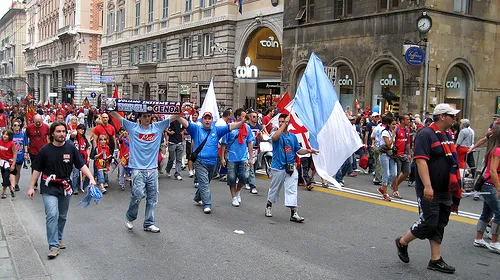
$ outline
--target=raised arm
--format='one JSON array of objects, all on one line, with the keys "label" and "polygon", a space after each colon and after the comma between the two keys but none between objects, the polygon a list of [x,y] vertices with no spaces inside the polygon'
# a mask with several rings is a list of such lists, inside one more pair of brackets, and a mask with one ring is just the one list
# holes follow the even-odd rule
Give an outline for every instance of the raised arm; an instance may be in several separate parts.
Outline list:
[{"label": "raised arm", "polygon": [[114,111],[110,111],[109,114],[110,115],[114,118],[119,121],[120,125],[122,123],[123,119],[123,117],[121,115]]},{"label": "raised arm", "polygon": [[244,118],[243,120],[242,120],[238,122],[231,123],[229,126],[229,130],[237,129],[238,128],[242,126],[246,121]]},{"label": "raised arm", "polygon": [[182,128],[185,128],[189,127],[189,122],[179,114],[175,114],[177,115],[173,115],[170,117],[171,121],[171,122],[176,120],[180,122],[179,123],[184,127]]}]

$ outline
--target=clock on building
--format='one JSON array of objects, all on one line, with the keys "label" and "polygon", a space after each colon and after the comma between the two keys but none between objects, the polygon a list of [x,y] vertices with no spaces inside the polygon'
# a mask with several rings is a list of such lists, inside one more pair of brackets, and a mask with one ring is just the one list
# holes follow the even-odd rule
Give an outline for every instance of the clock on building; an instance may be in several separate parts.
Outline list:
[{"label": "clock on building", "polygon": [[417,19],[417,26],[418,30],[422,33],[428,33],[432,26],[432,20],[430,16],[428,16],[426,12],[422,12],[424,13]]}]

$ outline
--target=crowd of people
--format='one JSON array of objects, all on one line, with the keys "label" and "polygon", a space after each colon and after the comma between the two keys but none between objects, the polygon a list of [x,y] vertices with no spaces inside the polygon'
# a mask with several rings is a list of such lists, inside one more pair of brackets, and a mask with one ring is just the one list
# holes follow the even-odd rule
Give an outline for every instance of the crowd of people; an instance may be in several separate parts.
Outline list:
[{"label": "crowd of people", "polygon": [[[55,258],[66,245],[62,241],[70,197],[86,191],[89,185],[97,185],[104,194],[110,186],[109,175],[117,168],[118,189],[125,190],[125,183],[130,181],[131,197],[125,217],[125,228],[132,230],[138,215],[139,203],[146,198],[146,208],[143,229],[149,232],[161,232],[153,217],[158,200],[158,177],[163,174],[176,180],[183,180],[182,172],[186,167],[196,189],[193,199],[205,214],[211,214],[213,207],[210,185],[212,180],[218,178],[229,186],[230,202],[233,207],[241,206],[241,191],[245,188],[252,194],[259,193],[255,178],[256,161],[261,139],[265,135],[271,137],[273,156],[270,168],[270,181],[264,215],[272,218],[272,206],[278,202],[283,186],[285,206],[290,209],[290,221],[302,223],[305,219],[297,211],[297,189],[301,184],[309,190],[314,188],[315,167],[310,155],[321,152],[307,147],[288,128],[291,117],[276,110],[258,111],[247,109],[226,110],[219,116],[193,108],[184,114],[166,116],[147,113],[130,113],[120,114],[92,108],[59,105],[52,108],[36,107],[31,114],[23,107],[0,108],[0,128],[2,135],[0,142],[0,166],[3,190],[1,198],[7,198],[7,187],[12,197],[21,189],[19,185],[20,171],[31,163],[32,173],[28,194],[32,199],[39,185],[46,210],[49,258]],[[478,224],[474,245],[500,253],[498,238],[499,211],[498,200],[500,161],[500,116],[496,115],[487,135],[474,145],[474,132],[468,119],[457,120],[458,111],[447,104],[441,104],[423,118],[416,114],[397,114],[366,111],[354,116],[350,110],[345,112],[364,145],[345,161],[334,177],[342,186],[346,186],[345,176],[355,177],[362,170],[373,175],[373,183],[384,200],[402,199],[398,187],[406,181],[415,188],[421,213],[420,218],[408,233],[396,240],[399,258],[408,263],[408,245],[414,238],[429,239],[432,251],[428,268],[452,274],[454,268],[446,264],[440,256],[439,248],[450,213],[458,205],[454,198],[457,191],[456,184],[467,176],[474,177],[477,172],[472,151],[487,142],[485,182],[483,187],[484,209]],[[484,241],[483,234],[489,228],[491,242]],[[330,184],[321,178],[323,188]],[[279,120],[276,124],[271,123],[274,116]]]}]

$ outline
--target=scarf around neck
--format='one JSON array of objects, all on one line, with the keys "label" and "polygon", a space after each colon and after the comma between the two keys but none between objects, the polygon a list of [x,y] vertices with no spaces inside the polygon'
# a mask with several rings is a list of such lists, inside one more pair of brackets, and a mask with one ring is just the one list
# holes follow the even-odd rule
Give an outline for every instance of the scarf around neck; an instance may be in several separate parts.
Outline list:
[{"label": "scarf around neck", "polygon": [[240,126],[238,134],[238,143],[243,144],[245,143],[245,137],[249,135],[248,134],[247,128],[245,123],[241,126]]},{"label": "scarf around neck", "polygon": [[460,171],[458,165],[458,156],[456,148],[451,136],[448,132],[444,131],[440,131],[436,124],[432,123],[430,127],[434,130],[438,139],[440,142],[446,157],[450,164],[450,170],[449,179],[448,190],[452,195],[452,199],[453,203],[451,207],[451,211],[458,213],[458,208],[462,195],[461,180]]}]

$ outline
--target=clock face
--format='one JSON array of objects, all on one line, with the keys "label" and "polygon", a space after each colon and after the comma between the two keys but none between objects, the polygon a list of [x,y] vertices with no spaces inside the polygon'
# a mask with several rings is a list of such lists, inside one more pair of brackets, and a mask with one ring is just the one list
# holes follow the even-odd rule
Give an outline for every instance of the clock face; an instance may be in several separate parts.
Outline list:
[{"label": "clock face", "polygon": [[417,23],[417,26],[420,31],[424,33],[428,32],[430,29],[432,24],[430,18],[424,17],[422,18],[420,18]]}]

